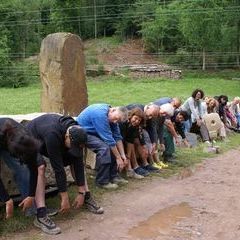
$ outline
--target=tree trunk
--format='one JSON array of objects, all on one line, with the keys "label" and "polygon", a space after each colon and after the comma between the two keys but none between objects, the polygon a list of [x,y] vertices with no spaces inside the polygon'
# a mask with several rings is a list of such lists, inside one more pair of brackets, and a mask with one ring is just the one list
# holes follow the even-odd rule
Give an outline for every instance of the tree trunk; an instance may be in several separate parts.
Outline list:
[{"label": "tree trunk", "polygon": [[202,53],[202,70],[205,71],[206,69],[206,55],[205,48],[203,48]]}]

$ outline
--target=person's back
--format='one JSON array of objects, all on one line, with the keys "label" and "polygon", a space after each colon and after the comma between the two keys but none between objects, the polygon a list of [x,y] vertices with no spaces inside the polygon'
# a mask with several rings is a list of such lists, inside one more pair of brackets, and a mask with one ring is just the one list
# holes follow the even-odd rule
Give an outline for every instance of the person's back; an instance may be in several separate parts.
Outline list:
[{"label": "person's back", "polygon": [[154,101],[153,103],[159,106],[160,106],[167,103],[171,103],[173,99],[169,97],[164,97],[160,98]]},{"label": "person's back", "polygon": [[[120,121],[111,121],[110,117],[109,117],[111,113],[115,111],[115,112],[118,111],[119,107],[112,107],[108,104],[93,104],[84,109],[79,115],[76,120],[81,127],[83,127],[88,134],[99,137],[106,143],[110,146],[115,146],[117,141],[122,139],[119,127],[118,122],[120,122],[122,117],[121,116],[122,112],[120,115]],[[124,110],[124,114],[125,116],[127,110],[125,108]]]},{"label": "person's back", "polygon": [[99,131],[98,129],[99,132],[101,128],[100,125],[104,125],[108,123],[109,122],[108,117],[108,113],[110,106],[109,104],[93,104],[84,109],[79,115],[76,120],[80,126],[84,127],[87,133],[96,134],[98,134],[97,129],[98,127]]},{"label": "person's back", "polygon": [[64,139],[65,133],[68,127],[72,125],[76,125],[77,124],[75,120],[70,117],[66,116],[67,117],[57,114],[45,114],[30,121],[27,125],[28,130],[30,131],[32,135],[40,141],[41,145],[40,149],[40,153],[49,156],[49,155],[46,144],[49,144],[50,148],[54,149],[54,145],[56,145],[56,141],[57,141],[59,146],[61,146],[64,150]]}]

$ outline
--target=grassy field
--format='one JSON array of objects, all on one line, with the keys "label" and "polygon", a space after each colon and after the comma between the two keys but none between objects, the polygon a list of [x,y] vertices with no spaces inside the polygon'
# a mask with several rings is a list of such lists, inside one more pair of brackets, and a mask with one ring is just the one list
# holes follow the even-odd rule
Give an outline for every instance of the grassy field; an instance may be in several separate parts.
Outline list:
[{"label": "grassy field", "polygon": [[[89,100],[89,104],[103,102],[114,105],[126,105],[130,103],[147,103],[164,96],[175,96],[179,97],[183,100],[190,96],[192,92],[195,88],[199,88],[203,89],[206,95],[213,96],[222,94],[227,95],[231,98],[240,95],[240,80],[231,80],[240,78],[240,71],[222,71],[224,72],[210,73],[186,72],[181,80],[157,79],[132,79],[128,77],[104,76],[96,78],[88,78],[87,81]],[[5,88],[0,88],[0,114],[22,114],[40,111],[40,97],[41,85],[40,84],[33,84],[27,87],[11,89]]]},{"label": "grassy field", "polygon": [[[209,72],[205,73],[193,72],[186,72],[181,80],[153,79],[131,79],[128,77],[109,77],[104,76],[96,78],[89,78],[87,82],[89,98],[89,104],[100,102],[105,102],[114,105],[124,105],[136,102],[143,103],[147,103],[164,96],[178,96],[183,100],[190,96],[192,91],[196,88],[202,88],[206,95],[213,96],[223,94],[228,95],[230,99],[235,96],[240,96],[240,80],[236,80],[240,77],[240,72],[234,71],[222,71],[224,72],[213,73]],[[31,85],[27,87],[15,89],[0,89],[0,114],[22,114],[40,111],[40,94],[41,88],[40,83]],[[177,149],[177,155],[180,162],[176,165],[172,165],[162,173],[160,177],[168,177],[180,171],[184,168],[193,168],[195,164],[201,162],[202,159],[216,156],[213,154],[203,152],[203,145],[199,145],[196,149]],[[4,209],[2,208],[0,212],[0,237],[10,233],[27,230],[32,227],[32,218],[23,218],[19,210],[16,210],[14,218],[8,221],[3,221]],[[240,134],[230,136],[230,142],[226,144],[222,143],[218,143],[223,151],[233,148],[239,147],[240,141]],[[65,217],[59,216],[56,218],[56,222],[60,222],[64,219],[71,219],[74,217],[78,217],[85,212],[79,211],[76,213],[72,212]],[[97,190],[90,178],[91,188],[95,195],[100,199],[105,190]],[[47,200],[49,206],[59,206],[59,202],[58,198],[51,198]],[[130,181],[129,188],[134,187],[135,181]],[[71,191],[71,197],[73,200],[73,194]],[[143,181],[150,181],[150,178]]]}]

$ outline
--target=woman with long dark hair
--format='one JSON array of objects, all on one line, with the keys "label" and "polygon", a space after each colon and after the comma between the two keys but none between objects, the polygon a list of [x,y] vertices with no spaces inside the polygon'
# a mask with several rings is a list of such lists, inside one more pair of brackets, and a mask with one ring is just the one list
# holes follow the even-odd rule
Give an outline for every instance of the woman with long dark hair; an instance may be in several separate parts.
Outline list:
[{"label": "woman with long dark hair", "polygon": [[[39,145],[37,140],[30,135],[23,125],[10,118],[0,118],[0,157],[13,172],[16,183],[18,186],[23,199],[19,205],[24,211],[28,208],[32,207],[34,199],[37,207],[37,216],[35,221],[41,222],[41,229],[48,234],[56,234],[60,233],[60,228],[56,226],[54,222],[48,217],[45,204],[45,164],[42,160],[38,159],[38,155]],[[6,218],[12,217],[13,213],[13,203],[0,178],[0,200],[6,203]]]},{"label": "woman with long dark hair", "polygon": [[190,118],[189,123],[190,121],[190,126],[186,127],[188,124],[184,124],[188,131],[198,134],[200,134],[201,137],[203,142],[205,142],[209,143],[210,139],[209,133],[206,126],[203,121],[202,119],[204,110],[202,104],[202,100],[204,96],[204,94],[203,90],[199,89],[195,89],[192,93],[191,97],[190,97],[184,102],[180,108],[182,110],[187,112]]}]

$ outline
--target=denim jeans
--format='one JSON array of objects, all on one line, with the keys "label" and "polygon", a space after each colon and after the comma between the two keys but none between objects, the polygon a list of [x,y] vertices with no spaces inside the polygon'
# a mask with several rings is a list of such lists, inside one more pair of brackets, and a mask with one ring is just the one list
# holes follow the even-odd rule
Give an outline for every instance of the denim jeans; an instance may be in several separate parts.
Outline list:
[{"label": "denim jeans", "polygon": [[29,179],[30,175],[29,170],[26,165],[20,163],[20,161],[12,156],[10,154],[8,151],[2,150],[0,148],[0,159],[3,160],[8,167],[12,172],[14,177],[14,179],[19,191],[20,191],[22,198],[24,198],[28,196],[29,192]]},{"label": "denim jeans", "polygon": [[192,124],[191,120],[188,120],[183,122],[184,127],[184,131],[185,133],[190,132],[190,131]]},{"label": "denim jeans", "polygon": [[235,114],[235,115],[237,119],[237,126],[239,129],[240,125],[240,113],[239,113]]},{"label": "denim jeans", "polygon": [[117,168],[116,160],[112,153],[109,145],[108,145],[102,140],[99,137],[91,135],[88,134],[87,142],[86,146],[94,152],[96,153],[96,173],[97,171],[96,178],[96,183],[101,185],[109,183],[112,179],[118,175]]}]

